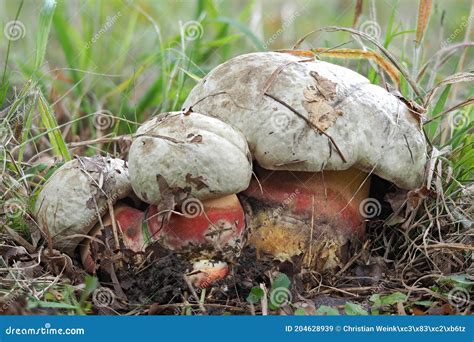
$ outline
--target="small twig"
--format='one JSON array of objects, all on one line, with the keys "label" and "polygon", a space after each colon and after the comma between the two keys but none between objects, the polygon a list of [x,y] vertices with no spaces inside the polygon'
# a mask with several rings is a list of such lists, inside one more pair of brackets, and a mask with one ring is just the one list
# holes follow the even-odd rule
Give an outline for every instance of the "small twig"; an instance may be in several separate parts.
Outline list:
[{"label": "small twig", "polygon": [[[183,275],[185,281],[194,298],[198,299],[199,297],[196,292],[193,285],[192,284],[187,275]],[[207,311],[202,302],[198,300],[198,306],[202,313],[207,314]]]},{"label": "small twig", "polygon": [[113,137],[104,137],[91,140],[86,140],[84,141],[67,143],[66,146],[72,148],[86,146],[91,145],[108,143],[115,142],[124,141],[122,140],[132,141],[132,136],[131,134],[129,135],[124,135]]},{"label": "small twig", "polygon": [[112,227],[115,243],[115,248],[120,248],[119,239],[118,235],[117,222],[115,216],[113,204],[111,199],[108,199],[107,201],[109,210],[109,214],[111,219]]},{"label": "small twig", "polygon": [[252,303],[250,303],[250,311],[252,316],[255,316],[256,315],[255,310],[254,304]]},{"label": "small twig", "polygon": [[309,255],[308,262],[308,267],[311,267],[312,257],[312,243],[313,239],[314,223],[314,211],[315,197],[313,193],[312,198],[312,205],[311,224],[310,236],[309,245],[309,252],[308,257]]},{"label": "small twig", "polygon": [[370,241],[368,239],[364,244],[359,252],[350,259],[338,273],[336,273],[336,278],[337,278],[342,274],[359,258],[364,252],[367,248],[369,244]]},{"label": "small twig", "polygon": [[17,233],[17,232],[12,229],[7,225],[4,226],[4,227],[6,231],[7,231],[14,241],[18,243],[26,249],[30,254],[35,252],[35,247],[32,245]]},{"label": "small twig", "polygon": [[312,128],[319,133],[325,135],[330,141],[337,151],[344,163],[348,163],[342,152],[332,137],[325,132],[321,130],[315,125],[307,118],[295,109],[285,102],[284,101],[277,98],[270,94],[266,93],[264,93],[264,95],[269,97],[287,108],[295,114],[302,119]]},{"label": "small twig", "polygon": [[349,28],[334,26],[330,26],[314,30],[306,34],[301,38],[297,42],[293,47],[293,49],[297,49],[302,42],[310,35],[314,33],[318,33],[322,31],[329,32],[344,31],[353,34],[357,35],[369,41],[378,47],[382,52],[395,67],[400,71],[412,88],[419,99],[423,98],[421,90],[405,68],[401,65],[391,53],[386,49],[375,39],[369,35],[363,32]]},{"label": "small twig", "polygon": [[261,299],[261,304],[262,314],[263,316],[267,316],[268,314],[268,300],[267,296],[268,292],[266,288],[265,284],[262,283],[259,285],[262,290],[263,290],[264,294]]}]

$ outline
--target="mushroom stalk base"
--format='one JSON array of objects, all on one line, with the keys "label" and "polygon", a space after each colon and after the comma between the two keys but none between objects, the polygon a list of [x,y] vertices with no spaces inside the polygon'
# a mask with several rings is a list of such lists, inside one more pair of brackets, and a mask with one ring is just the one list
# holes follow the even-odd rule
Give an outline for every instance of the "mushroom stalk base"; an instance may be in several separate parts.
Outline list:
[{"label": "mushroom stalk base", "polygon": [[251,212],[250,216],[249,243],[255,247],[259,256],[268,255],[280,260],[301,261],[303,266],[318,271],[332,270],[342,266],[350,257],[351,243],[364,238],[365,225],[363,216],[359,209],[361,202],[368,197],[370,180],[367,174],[356,169],[350,169],[343,171],[327,171],[314,173],[306,172],[270,171],[257,166],[255,171],[259,181],[252,179],[250,186],[243,194]]}]

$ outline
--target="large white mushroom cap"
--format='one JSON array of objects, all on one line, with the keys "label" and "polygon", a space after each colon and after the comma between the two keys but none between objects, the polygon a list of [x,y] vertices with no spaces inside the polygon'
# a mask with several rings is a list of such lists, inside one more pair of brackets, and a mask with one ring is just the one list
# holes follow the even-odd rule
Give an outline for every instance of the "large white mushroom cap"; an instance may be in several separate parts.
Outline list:
[{"label": "large white mushroom cap", "polygon": [[180,192],[184,195],[193,197],[202,200],[214,198],[237,193],[247,188],[250,182],[252,169],[250,155],[244,135],[219,119],[195,113],[172,112],[161,115],[150,120],[142,125],[137,131],[129,153],[129,165],[133,191],[144,201],[151,204],[159,204],[169,192]]},{"label": "large white mushroom cap", "polygon": [[127,166],[123,160],[99,156],[93,157],[80,157],[66,163],[55,172],[45,184],[37,199],[35,206],[35,216],[40,227],[52,237],[54,247],[67,253],[72,253],[79,243],[89,232],[108,208],[108,201],[115,202],[131,193],[131,188]]},{"label": "large white mushroom cap", "polygon": [[185,102],[184,108],[192,107],[197,112],[218,117],[241,131],[247,139],[253,158],[265,169],[302,171],[343,170],[354,167],[368,172],[372,171],[377,175],[394,183],[400,187],[410,189],[421,186],[426,158],[426,142],[418,119],[400,99],[378,86],[372,84],[363,76],[344,67],[317,60],[311,61],[285,53],[265,52],[238,56],[218,66],[196,85]]}]

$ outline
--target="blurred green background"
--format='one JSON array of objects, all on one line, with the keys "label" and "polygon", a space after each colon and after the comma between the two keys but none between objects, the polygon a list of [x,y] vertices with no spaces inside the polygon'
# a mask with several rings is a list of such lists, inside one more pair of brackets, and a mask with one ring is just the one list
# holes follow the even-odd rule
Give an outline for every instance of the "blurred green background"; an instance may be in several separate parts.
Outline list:
[{"label": "blurred green background", "polygon": [[[92,90],[94,97],[107,101],[111,96],[117,103],[123,100],[118,94],[124,93],[115,87],[125,81],[134,82],[123,87],[130,87],[126,104],[128,109],[142,111],[156,105],[161,110],[176,109],[192,83],[188,78],[201,77],[215,65],[233,56],[247,52],[288,48],[307,32],[325,26],[353,26],[356,1],[345,0],[333,1],[300,0],[295,1],[116,1],[58,1],[44,63],[41,69],[44,83],[54,82],[54,86],[60,94],[77,82],[82,95]],[[403,0],[399,1],[364,1],[362,13],[356,27],[368,33],[376,33],[383,42],[389,30],[398,34],[390,41],[389,49],[409,64],[413,54],[418,2]],[[12,82],[19,85],[33,73],[40,12],[44,2],[26,0],[17,19],[24,24],[21,38],[12,42],[7,71]],[[472,2],[468,0],[434,2],[422,55],[427,58],[440,49],[442,43],[468,20]],[[333,47],[352,40],[348,33],[336,32],[311,36],[303,47]],[[14,19],[21,2],[16,0],[0,0],[0,23],[2,27]],[[0,35],[0,61],[4,64],[8,40]],[[450,43],[460,42],[465,38],[465,32],[459,32]],[[353,40],[343,47],[362,47]],[[446,72],[453,72],[457,64],[454,60]],[[472,48],[467,61],[472,69]],[[167,82],[173,82],[171,87],[164,91]],[[116,94],[108,94],[115,89]]]},{"label": "blurred green background", "polygon": [[[363,1],[349,0],[327,1],[309,0],[287,1],[225,1],[221,0],[173,1],[108,1],[0,0],[0,24],[4,32],[0,36],[0,61],[1,65],[0,108],[9,108],[9,120],[16,116],[23,133],[20,142],[20,161],[27,144],[40,142],[43,135],[47,133],[57,155],[67,157],[59,139],[69,142],[130,133],[136,130],[138,123],[159,112],[181,109],[181,104],[194,84],[216,65],[234,56],[248,52],[290,48],[301,37],[312,30],[328,26],[352,27],[369,35],[390,51],[421,88],[424,95],[441,80],[454,73],[473,69],[472,29],[474,10],[473,2],[468,0],[448,1],[434,0],[423,40],[415,44],[419,1]],[[457,129],[458,140],[463,139],[472,126],[472,105],[463,108],[457,119],[441,113],[446,109],[471,97],[474,90],[469,82],[450,86],[438,93],[428,107],[427,118],[436,118],[425,127],[429,137],[441,147],[450,142]],[[378,52],[374,45],[354,35],[338,31],[310,35],[301,46],[305,49],[322,47],[354,48]],[[385,86],[380,70],[374,63],[362,59],[352,60],[322,56],[322,58],[357,70],[373,82]],[[419,102],[403,77],[399,91],[408,99]],[[38,91],[43,98],[44,106],[36,112]],[[105,126],[94,123],[98,113],[106,113],[98,119],[106,121]],[[54,138],[51,132],[59,127],[62,133]],[[96,153],[92,151],[74,151],[74,153]],[[41,151],[44,146],[35,146],[34,150]],[[358,15],[357,4],[363,4]],[[454,119],[462,123],[453,125]]]}]

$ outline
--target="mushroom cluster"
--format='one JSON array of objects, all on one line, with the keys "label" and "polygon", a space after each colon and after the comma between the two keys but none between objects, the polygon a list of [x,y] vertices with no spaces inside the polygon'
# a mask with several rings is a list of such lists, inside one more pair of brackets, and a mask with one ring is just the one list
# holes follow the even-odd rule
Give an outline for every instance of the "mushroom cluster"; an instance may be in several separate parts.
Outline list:
[{"label": "mushroom cluster", "polygon": [[183,106],[183,111],[161,114],[144,123],[135,134],[127,161],[104,157],[80,158],[65,164],[46,183],[36,202],[36,217],[55,247],[71,255],[78,246],[85,269],[93,273],[96,267],[90,243],[105,224],[115,226],[122,247],[141,253],[152,243],[188,255],[193,268],[193,281],[198,286],[206,286],[226,276],[230,261],[237,257],[246,242],[255,248],[261,257],[268,256],[283,261],[299,258],[304,266],[317,270],[333,270],[347,260],[351,242],[364,239],[367,200],[369,196],[370,176],[374,174],[404,189],[413,189],[421,186],[426,158],[426,143],[418,118],[402,100],[347,68],[316,60],[305,60],[287,53],[265,52],[238,56],[216,67],[192,89]]}]

